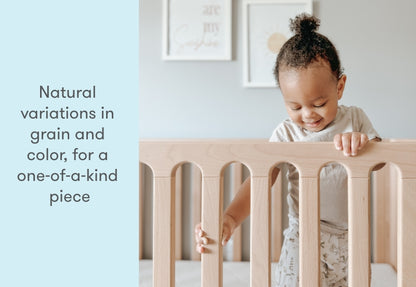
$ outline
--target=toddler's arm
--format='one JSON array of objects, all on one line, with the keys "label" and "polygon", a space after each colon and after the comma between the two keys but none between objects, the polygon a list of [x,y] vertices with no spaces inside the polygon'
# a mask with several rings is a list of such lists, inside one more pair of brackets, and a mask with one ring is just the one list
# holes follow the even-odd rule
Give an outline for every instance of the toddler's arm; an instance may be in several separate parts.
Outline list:
[{"label": "toddler's arm", "polygon": [[[250,187],[251,181],[248,177],[243,183],[235,197],[231,203],[225,211],[223,215],[222,245],[224,246],[229,240],[233,232],[250,213]],[[206,236],[207,234],[203,231],[201,227],[201,222],[195,226],[195,232],[196,248],[197,252],[201,253],[205,253],[204,246],[210,243]]]},{"label": "toddler's arm", "polygon": [[[239,226],[250,213],[250,189],[251,181],[248,177],[242,184],[238,192],[228,207],[224,212],[223,217],[223,221],[222,244],[223,246],[228,242],[235,229]],[[197,252],[201,253],[205,253],[204,246],[210,243],[206,233],[201,229],[201,222],[195,226],[195,232],[196,248]],[[272,184],[277,179],[279,171],[276,167],[272,173]]]}]

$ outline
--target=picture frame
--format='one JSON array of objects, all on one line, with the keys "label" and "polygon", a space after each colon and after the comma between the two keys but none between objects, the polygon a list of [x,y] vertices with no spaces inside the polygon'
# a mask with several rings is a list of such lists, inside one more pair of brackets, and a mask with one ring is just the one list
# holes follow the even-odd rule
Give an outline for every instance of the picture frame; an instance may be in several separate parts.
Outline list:
[{"label": "picture frame", "polygon": [[231,21],[232,15],[232,0],[164,0],[163,15],[163,48],[162,56],[163,60],[231,60],[232,39],[231,30],[232,25]]},{"label": "picture frame", "polygon": [[312,0],[243,0],[243,86],[248,88],[253,87],[260,87],[269,88],[278,87],[273,75],[273,70],[276,58],[279,51],[284,42],[289,39],[292,35],[289,28],[289,19],[293,18],[297,15],[304,12],[312,14]]}]

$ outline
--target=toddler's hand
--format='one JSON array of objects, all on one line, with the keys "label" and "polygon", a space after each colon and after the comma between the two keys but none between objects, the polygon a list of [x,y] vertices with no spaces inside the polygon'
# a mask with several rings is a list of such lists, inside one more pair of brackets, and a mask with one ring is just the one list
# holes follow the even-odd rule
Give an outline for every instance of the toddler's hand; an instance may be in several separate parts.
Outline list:
[{"label": "toddler's hand", "polygon": [[[224,213],[223,220],[222,245],[224,247],[229,240],[236,227],[236,223],[232,217]],[[205,246],[209,243],[209,239],[206,237],[206,233],[202,230],[201,225],[201,223],[198,223],[195,227],[194,231],[195,233],[196,247],[196,251],[199,253],[204,253],[205,251],[204,245]]]},{"label": "toddler's hand", "polygon": [[205,233],[201,228],[201,223],[198,223],[195,227],[194,231],[195,233],[196,247],[196,251],[199,253],[204,253],[205,249],[204,250],[204,245],[207,245],[208,241],[208,240]]},{"label": "toddler's hand", "polygon": [[237,226],[236,222],[235,222],[234,218],[227,214],[224,214],[223,219],[223,225],[222,242],[222,246],[225,246],[230,239],[234,231]]},{"label": "toddler's hand", "polygon": [[349,133],[339,134],[335,135],[334,139],[334,143],[337,150],[343,151],[345,156],[353,156],[357,155],[358,151],[362,149],[368,142],[369,140],[366,134],[365,134],[358,132],[351,132]]}]

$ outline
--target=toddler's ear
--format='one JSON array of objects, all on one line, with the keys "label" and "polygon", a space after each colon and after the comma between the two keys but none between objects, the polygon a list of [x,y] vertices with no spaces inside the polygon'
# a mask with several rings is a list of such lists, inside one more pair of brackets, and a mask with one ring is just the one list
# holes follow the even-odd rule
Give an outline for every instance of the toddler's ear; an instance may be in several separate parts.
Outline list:
[{"label": "toddler's ear", "polygon": [[344,73],[338,81],[337,84],[337,93],[338,99],[339,101],[342,97],[346,82],[347,77],[346,76]]}]

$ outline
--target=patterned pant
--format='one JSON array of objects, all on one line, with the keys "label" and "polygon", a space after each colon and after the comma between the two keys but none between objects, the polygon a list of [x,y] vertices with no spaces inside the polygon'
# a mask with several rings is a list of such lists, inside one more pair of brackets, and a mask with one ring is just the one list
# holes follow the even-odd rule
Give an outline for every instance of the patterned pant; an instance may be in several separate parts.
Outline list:
[{"label": "patterned pant", "polygon": [[[321,279],[321,287],[348,287],[347,277],[348,263],[348,233],[336,234],[325,232],[321,230],[321,257],[320,261]],[[273,287],[299,287],[299,220],[289,215],[289,226],[284,232],[284,239],[279,262],[273,271],[272,282]]]}]

